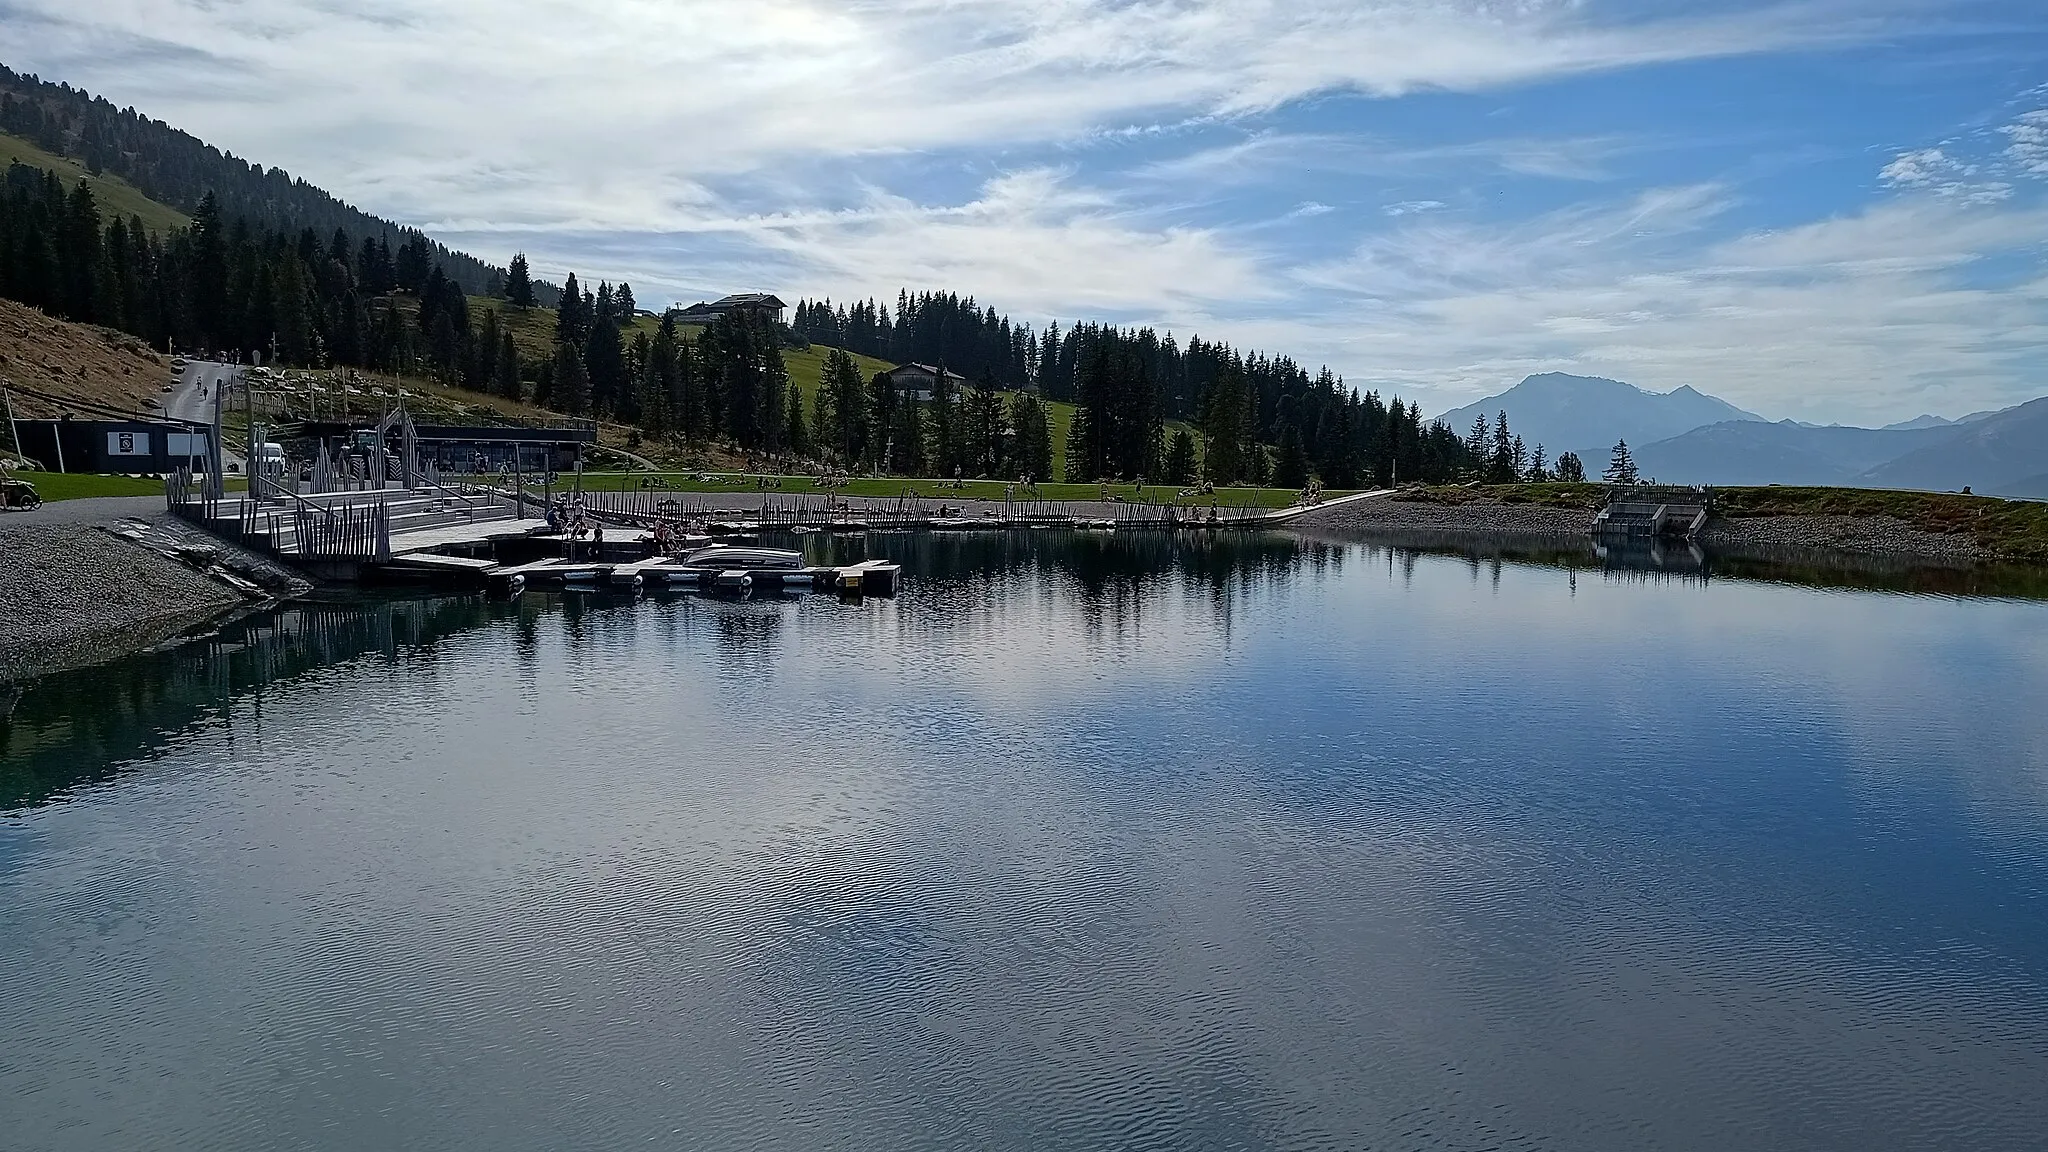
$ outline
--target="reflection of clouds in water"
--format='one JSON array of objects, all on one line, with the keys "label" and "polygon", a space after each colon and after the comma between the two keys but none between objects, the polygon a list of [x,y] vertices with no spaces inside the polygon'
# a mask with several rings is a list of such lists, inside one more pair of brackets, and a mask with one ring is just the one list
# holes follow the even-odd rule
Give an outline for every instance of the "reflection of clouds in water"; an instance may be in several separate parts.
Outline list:
[{"label": "reflection of clouds in water", "polygon": [[[2040,1125],[2042,940],[2024,922],[1983,912],[2030,881],[1978,865],[2038,843],[2018,822],[1958,840],[1951,786],[1981,800],[2040,768],[2041,606],[1828,594],[1770,585],[1657,583],[1462,558],[1292,549],[1195,572],[1105,544],[1101,552],[942,565],[897,602],[592,601],[524,636],[515,624],[452,631],[431,653],[290,680],[230,703],[226,726],[173,737],[157,770],[29,816],[0,929],[0,985],[21,989],[16,1068],[66,1068],[44,1091],[99,1124],[148,1113],[225,1146],[310,1142],[345,1113],[395,1142],[452,1143],[574,1130],[610,1146],[682,1130],[719,1145],[1059,1147],[1135,1142],[1760,1147],[1817,1127],[1864,1145],[1923,1136],[1987,1147]],[[2038,793],[2007,788],[2012,815],[2041,812]],[[121,1077],[151,1069],[145,1106]],[[521,688],[494,677],[525,652]]]}]

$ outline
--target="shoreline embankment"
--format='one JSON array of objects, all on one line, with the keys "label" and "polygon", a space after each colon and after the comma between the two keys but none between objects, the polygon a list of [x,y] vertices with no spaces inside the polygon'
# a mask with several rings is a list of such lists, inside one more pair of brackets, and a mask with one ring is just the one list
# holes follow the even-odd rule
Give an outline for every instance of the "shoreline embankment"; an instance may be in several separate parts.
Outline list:
[{"label": "shoreline embankment", "polygon": [[84,508],[45,518],[42,513],[64,505],[0,518],[0,683],[109,660],[168,641],[237,609],[306,590],[309,586],[295,575],[208,538],[200,538],[162,514],[161,500],[155,500],[155,517]]},{"label": "shoreline embankment", "polygon": [[[1770,553],[1796,551],[1816,555],[1841,555],[1957,568],[2016,560],[1962,532],[1931,531],[1893,515],[1791,513],[1713,517],[1696,540],[1708,551]],[[1593,509],[1509,500],[1483,495],[1448,498],[1425,491],[1350,502],[1301,514],[1293,523],[1322,532],[1451,533],[1532,543],[1569,541],[1590,547]]]}]

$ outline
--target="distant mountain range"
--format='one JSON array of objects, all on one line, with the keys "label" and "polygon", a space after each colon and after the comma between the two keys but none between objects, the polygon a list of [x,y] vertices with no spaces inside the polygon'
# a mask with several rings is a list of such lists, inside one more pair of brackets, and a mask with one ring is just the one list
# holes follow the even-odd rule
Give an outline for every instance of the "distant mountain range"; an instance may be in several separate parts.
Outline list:
[{"label": "distant mountain range", "polygon": [[1707,425],[1730,421],[1760,421],[1764,418],[1685,385],[1669,393],[1652,393],[1617,380],[1557,373],[1531,375],[1504,393],[1443,414],[1440,418],[1462,435],[1480,415],[1491,422],[1497,412],[1505,411],[1512,429],[1530,448],[1542,443],[1552,459],[1566,451],[1577,452],[1591,473],[1603,468],[1616,441],[1625,439],[1633,446],[1670,438]]},{"label": "distant mountain range", "polygon": [[1667,483],[1842,485],[1954,491],[1968,485],[1978,493],[2048,498],[2048,396],[2005,410],[1978,412],[1956,419],[1925,415],[1877,429],[1768,420],[1686,386],[1661,395],[1608,379],[1551,373],[1529,377],[1500,395],[1448,412],[1441,418],[1462,433],[1476,416],[1506,411],[1511,426],[1530,446],[1543,442],[1553,460],[1562,450],[1578,452],[1591,476],[1604,469],[1615,441],[1627,439],[1642,474]]}]

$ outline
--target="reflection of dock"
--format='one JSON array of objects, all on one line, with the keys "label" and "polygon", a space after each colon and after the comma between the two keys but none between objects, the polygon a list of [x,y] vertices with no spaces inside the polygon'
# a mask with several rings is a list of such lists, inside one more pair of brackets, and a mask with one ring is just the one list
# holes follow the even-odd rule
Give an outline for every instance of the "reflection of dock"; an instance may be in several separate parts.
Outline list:
[{"label": "reflection of dock", "polygon": [[811,590],[848,595],[895,596],[901,579],[901,565],[872,559],[844,566],[816,566],[790,569],[693,566],[663,556],[630,561],[579,561],[554,557],[521,564],[502,564],[474,558],[427,553],[415,553],[391,557],[379,570],[391,576],[413,575],[443,583],[478,585],[510,595],[532,586],[573,590],[626,589],[668,589],[737,593]]}]

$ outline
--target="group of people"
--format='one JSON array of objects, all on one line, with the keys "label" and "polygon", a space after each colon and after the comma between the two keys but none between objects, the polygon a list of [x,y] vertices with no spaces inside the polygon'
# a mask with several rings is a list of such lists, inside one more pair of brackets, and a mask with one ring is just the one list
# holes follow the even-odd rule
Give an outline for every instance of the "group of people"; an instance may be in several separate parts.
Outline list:
[{"label": "group of people", "polygon": [[565,533],[568,538],[568,559],[573,562],[579,559],[601,559],[603,554],[604,532],[602,523],[589,516],[581,498],[558,497],[545,513],[549,533]]}]

